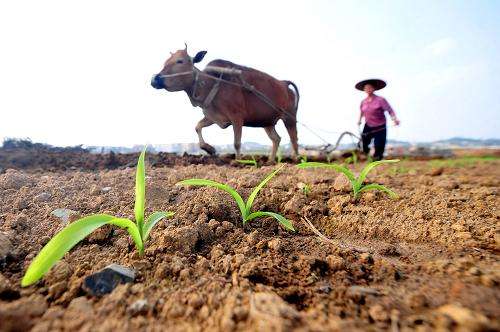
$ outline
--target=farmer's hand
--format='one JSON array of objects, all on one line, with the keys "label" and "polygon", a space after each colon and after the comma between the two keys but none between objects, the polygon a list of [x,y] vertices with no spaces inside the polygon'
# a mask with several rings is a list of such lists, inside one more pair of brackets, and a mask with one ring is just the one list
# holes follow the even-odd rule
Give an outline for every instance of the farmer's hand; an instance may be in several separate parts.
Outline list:
[{"label": "farmer's hand", "polygon": [[399,119],[394,117],[393,119],[392,117],[393,122],[395,126],[399,126],[400,124],[400,123]]}]

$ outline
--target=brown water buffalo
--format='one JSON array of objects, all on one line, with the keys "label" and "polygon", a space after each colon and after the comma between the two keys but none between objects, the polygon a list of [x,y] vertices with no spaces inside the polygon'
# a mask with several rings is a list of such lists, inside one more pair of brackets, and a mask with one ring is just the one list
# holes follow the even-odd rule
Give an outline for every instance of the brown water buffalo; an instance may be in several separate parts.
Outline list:
[{"label": "brown water buffalo", "polygon": [[[267,74],[254,69],[223,60],[212,60],[202,72],[194,64],[199,62],[204,58],[206,51],[198,52],[194,58],[188,55],[187,45],[185,49],[171,53],[162,70],[152,78],[151,85],[157,89],[165,89],[172,92],[177,91],[185,91],[193,106],[201,107],[204,115],[195,128],[198,135],[200,148],[211,154],[215,154],[215,149],[204,141],[202,134],[202,128],[215,124],[222,128],[232,125],[234,132],[234,144],[237,159],[240,155],[242,127],[263,127],[272,142],[271,160],[275,160],[277,150],[281,139],[275,129],[276,122],[281,119],[284,123],[290,137],[294,158],[298,153],[298,143],[296,123],[296,116],[299,99],[298,89],[293,82],[278,80]],[[258,91],[252,93],[253,88]]]}]

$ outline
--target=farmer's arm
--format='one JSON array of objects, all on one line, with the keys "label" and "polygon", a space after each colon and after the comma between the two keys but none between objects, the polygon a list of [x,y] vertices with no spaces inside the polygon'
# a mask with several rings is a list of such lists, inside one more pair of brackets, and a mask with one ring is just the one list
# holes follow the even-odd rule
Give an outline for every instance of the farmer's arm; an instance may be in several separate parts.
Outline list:
[{"label": "farmer's arm", "polygon": [[400,124],[400,122],[392,108],[389,104],[385,99],[382,99],[382,108],[386,111],[388,112],[391,117],[392,120],[396,126]]},{"label": "farmer's arm", "polygon": [[362,105],[361,103],[360,108],[360,112],[358,122],[358,126],[361,125],[362,120],[363,116],[363,113],[361,109]]}]

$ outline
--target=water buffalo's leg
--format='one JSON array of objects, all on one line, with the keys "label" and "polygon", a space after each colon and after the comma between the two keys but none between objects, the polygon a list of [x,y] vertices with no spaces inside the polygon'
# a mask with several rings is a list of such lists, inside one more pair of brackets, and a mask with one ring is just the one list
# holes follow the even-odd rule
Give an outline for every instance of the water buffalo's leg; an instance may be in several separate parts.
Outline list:
[{"label": "water buffalo's leg", "polygon": [[272,150],[269,161],[274,163],[276,159],[276,155],[281,139],[277,132],[276,131],[275,126],[270,126],[264,128],[267,134],[271,140],[272,142]]},{"label": "water buffalo's leg", "polygon": [[213,155],[216,153],[216,150],[210,145],[205,142],[202,135],[202,128],[207,127],[213,124],[214,122],[205,117],[203,119],[199,121],[195,128],[196,131],[198,135],[200,148],[207,152],[208,154]]},{"label": "water buffalo's leg", "polygon": [[288,132],[292,146],[292,158],[296,159],[298,155],[298,142],[297,129],[296,122],[294,121],[283,121],[285,122],[285,126]]},{"label": "water buffalo's leg", "polygon": [[241,142],[242,132],[242,124],[240,123],[233,123],[232,126],[233,126],[234,136],[234,144],[236,159],[239,159],[240,157]]}]

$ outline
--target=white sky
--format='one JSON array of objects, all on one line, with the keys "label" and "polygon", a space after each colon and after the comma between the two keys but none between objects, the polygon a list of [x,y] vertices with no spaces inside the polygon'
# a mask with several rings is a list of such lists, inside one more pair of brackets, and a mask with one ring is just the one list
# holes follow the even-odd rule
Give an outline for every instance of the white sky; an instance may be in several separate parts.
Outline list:
[{"label": "white sky", "polygon": [[[402,122],[401,128],[389,128],[389,138],[414,141],[426,141],[457,136],[480,138],[499,137],[500,104],[498,100],[500,69],[498,58],[500,51],[498,14],[499,4],[485,1],[376,1],[98,1],[27,1],[2,1],[0,10],[0,137],[29,137],[34,141],[60,145],[128,145],[148,143],[196,142],[194,127],[202,116],[201,109],[192,107],[185,94],[154,90],[149,84],[151,76],[160,70],[170,51],[180,49],[187,41],[191,55],[202,49],[209,50],[201,67],[211,60],[221,58],[262,70],[278,78],[295,81],[300,91],[299,120],[334,142],[339,131],[357,130],[356,123],[362,94],[352,87],[357,81],[369,77],[379,77],[388,81],[388,87],[380,92],[392,105]],[[232,143],[232,128],[222,130],[214,125],[204,130],[205,141],[215,144]],[[242,140],[270,143],[263,129],[244,128]],[[322,143],[299,125],[299,144]],[[284,143],[290,141],[281,122],[277,127]]]}]

